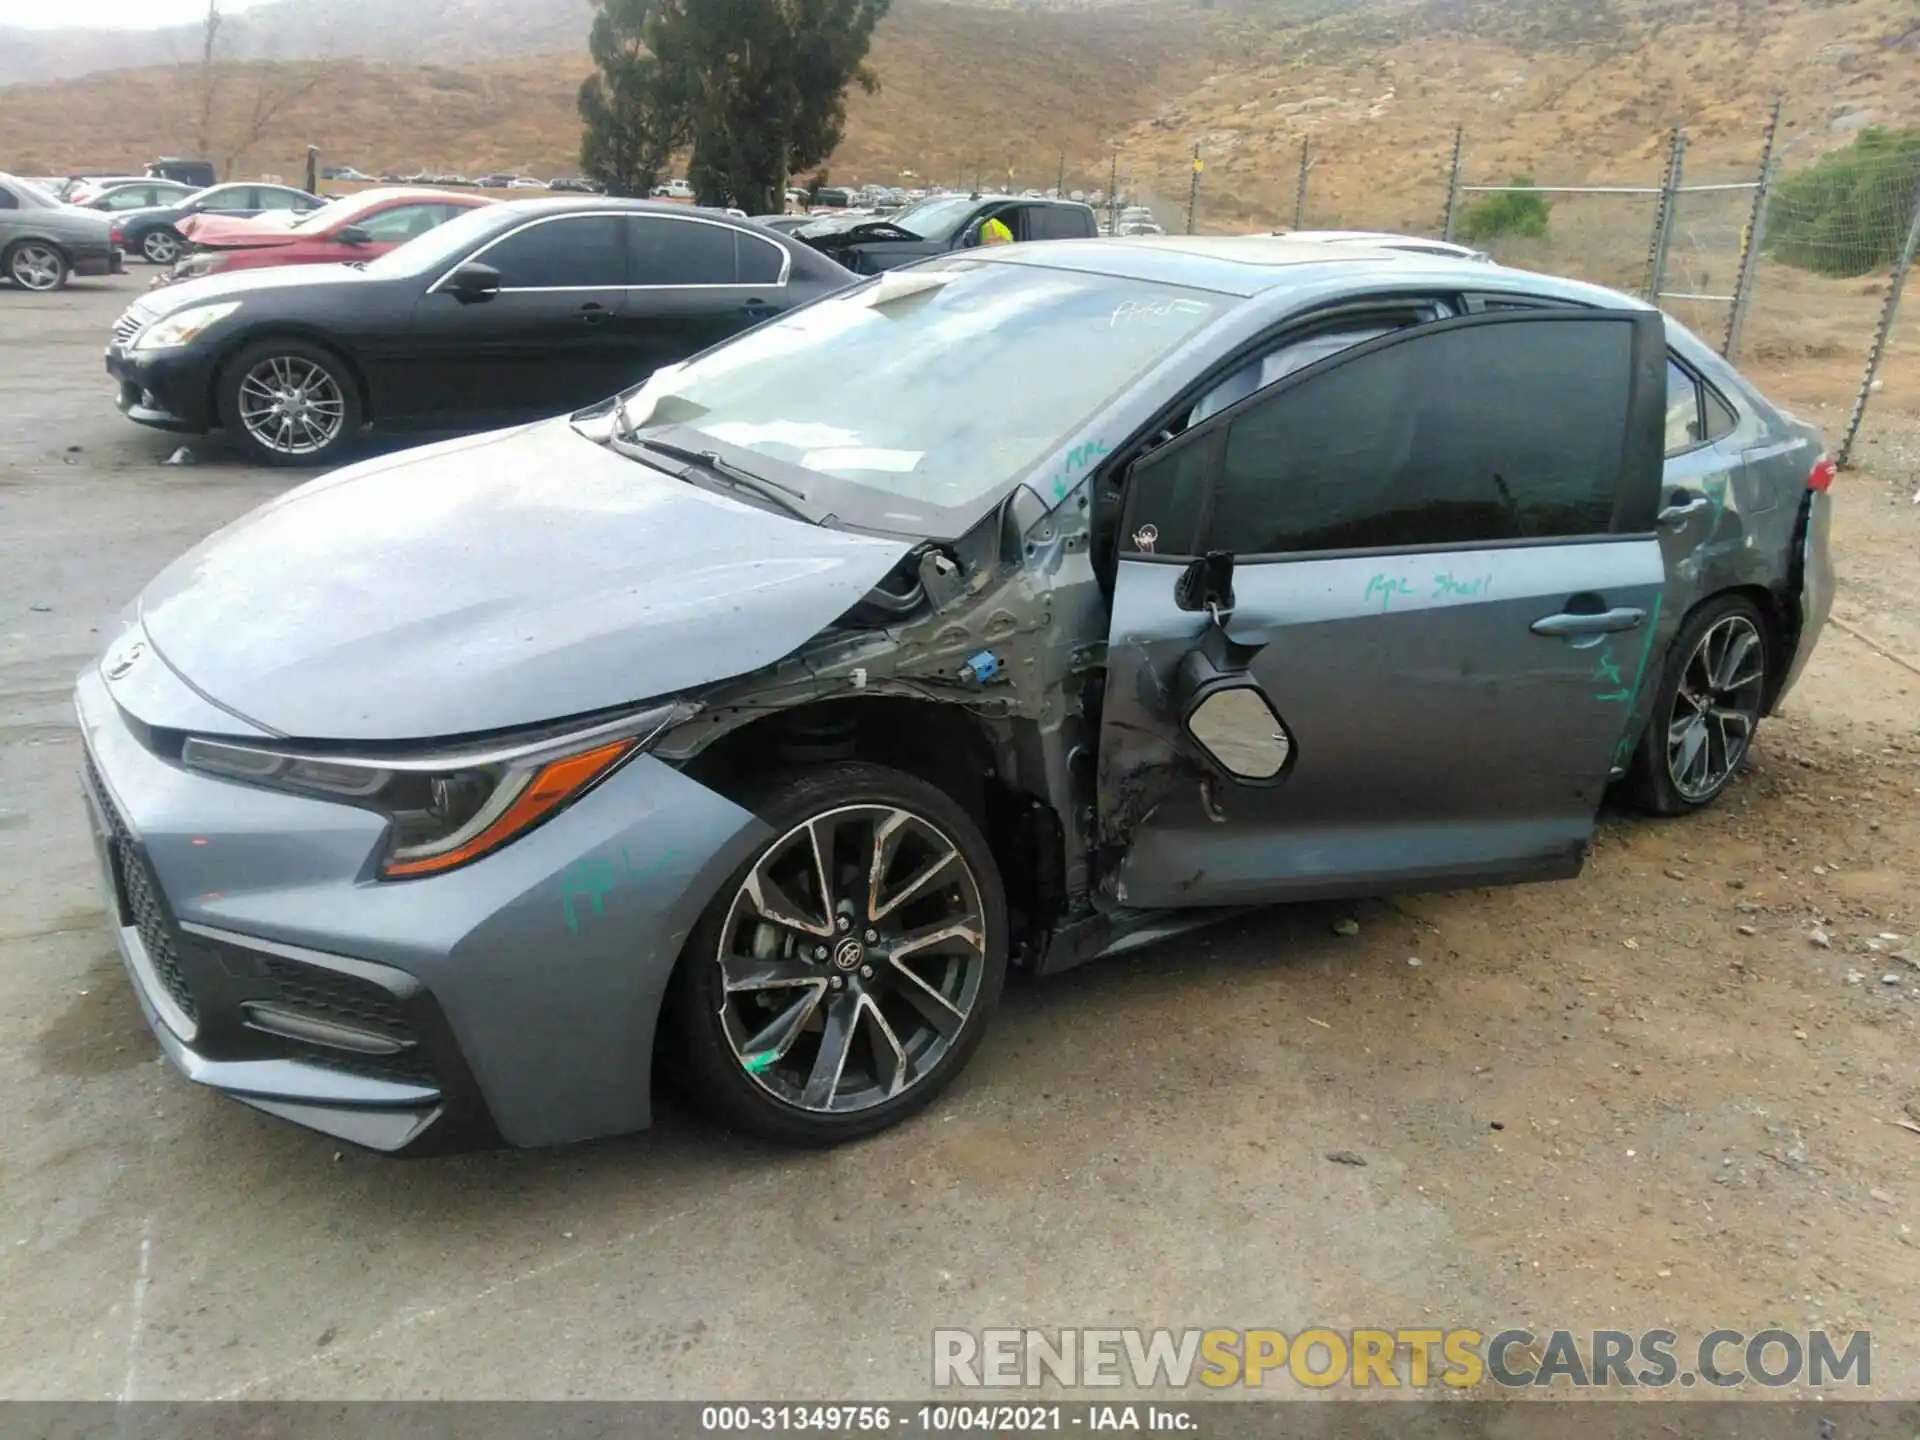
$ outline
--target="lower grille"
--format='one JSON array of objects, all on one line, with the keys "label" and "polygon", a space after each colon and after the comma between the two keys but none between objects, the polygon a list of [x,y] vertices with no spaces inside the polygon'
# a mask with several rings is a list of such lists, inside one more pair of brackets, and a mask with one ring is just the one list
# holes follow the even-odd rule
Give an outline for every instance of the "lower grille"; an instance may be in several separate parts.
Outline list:
[{"label": "lower grille", "polygon": [[138,931],[151,966],[180,1010],[192,1021],[199,1020],[195,997],[180,967],[171,921],[160,888],[148,863],[117,810],[90,755],[85,759],[87,779],[107,822],[119,903]]},{"label": "lower grille", "polygon": [[115,322],[112,332],[113,343],[124,346],[144,327],[145,317],[135,309],[129,309]]},{"label": "lower grille", "polygon": [[383,1035],[403,1047],[413,1047],[418,1040],[401,1011],[398,1001],[383,987],[357,977],[275,957],[262,956],[258,962],[262,973],[276,982],[279,1001],[287,1007],[325,1020]]}]

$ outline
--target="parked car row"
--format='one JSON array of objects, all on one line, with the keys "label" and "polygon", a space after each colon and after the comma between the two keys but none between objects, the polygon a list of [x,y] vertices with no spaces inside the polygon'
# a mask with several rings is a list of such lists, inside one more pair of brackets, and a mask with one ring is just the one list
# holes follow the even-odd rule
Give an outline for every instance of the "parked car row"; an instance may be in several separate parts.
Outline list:
[{"label": "parked car row", "polygon": [[[152,582],[78,683],[86,789],[122,955],[162,1049],[187,1075],[267,1111],[379,1150],[573,1141],[647,1126],[660,1073],[734,1125],[788,1142],[830,1143],[887,1127],[932,1101],[981,1044],[1011,965],[1044,975],[1267,902],[1566,877],[1580,871],[1608,787],[1668,814],[1712,803],[1810,657],[1830,608],[1829,461],[1816,431],[1771,404],[1710,348],[1636,298],[1490,263],[1354,238],[1152,236],[967,247],[973,211],[844,244],[883,274],[858,277],[798,237],[677,204],[547,200],[476,207],[369,263],[210,275],[142,297],[115,326],[106,363],[135,419],[193,430],[222,422],[251,455],[278,464],[331,458],[360,423],[544,421],[370,460],[293,491],[198,546]],[[876,246],[940,246],[903,269]]]},{"label": "parked car row", "polygon": [[114,238],[112,224],[105,214],[66,204],[34,182],[0,172],[0,273],[17,288],[38,293],[62,289],[73,275],[94,276],[114,273],[122,269],[123,255]]}]

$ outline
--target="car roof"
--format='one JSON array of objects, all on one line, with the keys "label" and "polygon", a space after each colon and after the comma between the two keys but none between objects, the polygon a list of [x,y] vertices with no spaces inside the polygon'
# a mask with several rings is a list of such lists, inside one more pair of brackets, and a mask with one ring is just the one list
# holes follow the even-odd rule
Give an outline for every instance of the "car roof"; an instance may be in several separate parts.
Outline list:
[{"label": "car roof", "polygon": [[608,211],[657,214],[681,217],[735,219],[723,211],[668,202],[607,196],[574,195],[562,197],[499,201],[495,205],[502,213],[520,216],[530,216]]},{"label": "car roof", "polygon": [[1357,288],[1400,283],[1482,293],[1503,291],[1613,308],[1652,309],[1642,300],[1586,283],[1464,259],[1354,244],[1335,246],[1271,236],[1175,236],[1163,235],[1079,240],[1061,239],[968,253],[987,263],[1015,263],[1187,286],[1246,297],[1286,289],[1307,289],[1345,280]]},{"label": "car roof", "polygon": [[475,208],[495,203],[488,197],[452,192],[444,188],[417,186],[378,186],[339,197],[343,201],[353,202],[366,208],[376,204],[405,202],[446,203]]}]

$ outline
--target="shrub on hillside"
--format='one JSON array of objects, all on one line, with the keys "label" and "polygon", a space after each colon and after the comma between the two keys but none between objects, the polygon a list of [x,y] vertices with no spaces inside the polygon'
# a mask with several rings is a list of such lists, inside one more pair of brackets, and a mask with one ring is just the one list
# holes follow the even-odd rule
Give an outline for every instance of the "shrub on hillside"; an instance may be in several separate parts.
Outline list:
[{"label": "shrub on hillside", "polygon": [[[1459,234],[1466,243],[1481,243],[1505,236],[1544,237],[1547,232],[1551,204],[1543,195],[1509,191],[1484,196],[1467,207],[1460,217]],[[1530,176],[1516,176],[1508,183],[1516,187],[1531,187],[1535,183]]]},{"label": "shrub on hillside", "polygon": [[1910,223],[1920,183],[1920,126],[1896,131],[1870,126],[1847,147],[1823,157],[1812,166],[1778,182],[1768,213],[1764,250],[1778,261],[1832,277],[1854,277],[1888,266],[1897,258]]}]

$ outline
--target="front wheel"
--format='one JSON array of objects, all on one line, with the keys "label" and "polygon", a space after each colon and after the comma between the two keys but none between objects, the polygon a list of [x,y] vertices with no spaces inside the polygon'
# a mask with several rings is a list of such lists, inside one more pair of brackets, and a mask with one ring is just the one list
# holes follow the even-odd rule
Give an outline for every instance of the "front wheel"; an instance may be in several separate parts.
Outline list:
[{"label": "front wheel", "polygon": [[945,793],[914,777],[875,764],[847,763],[771,780],[749,802],[775,837],[725,883],[691,936],[676,973],[670,1003],[694,1097],[743,1130],[790,1144],[829,1144],[878,1131],[923,1108],[953,1079],[977,1047],[999,998],[1008,961],[1009,925],[1002,883],[986,840],[968,814]]},{"label": "front wheel", "polygon": [[256,463],[279,466],[327,464],[337,457],[362,423],[358,387],[343,360],[328,349],[288,337],[260,342],[241,351],[221,372],[216,395],[222,423],[230,438]]},{"label": "front wheel", "polygon": [[58,247],[46,242],[29,240],[19,242],[8,250],[5,261],[5,271],[15,284],[25,290],[44,293],[58,290],[65,286],[70,276],[70,267],[65,256]]},{"label": "front wheel", "polygon": [[1771,664],[1766,622],[1751,600],[1728,594],[1707,603],[1689,617],[1670,648],[1647,728],[1631,764],[1624,788],[1630,800],[1658,814],[1681,814],[1706,806],[1724,791],[1746,757],[1765,705]]}]

